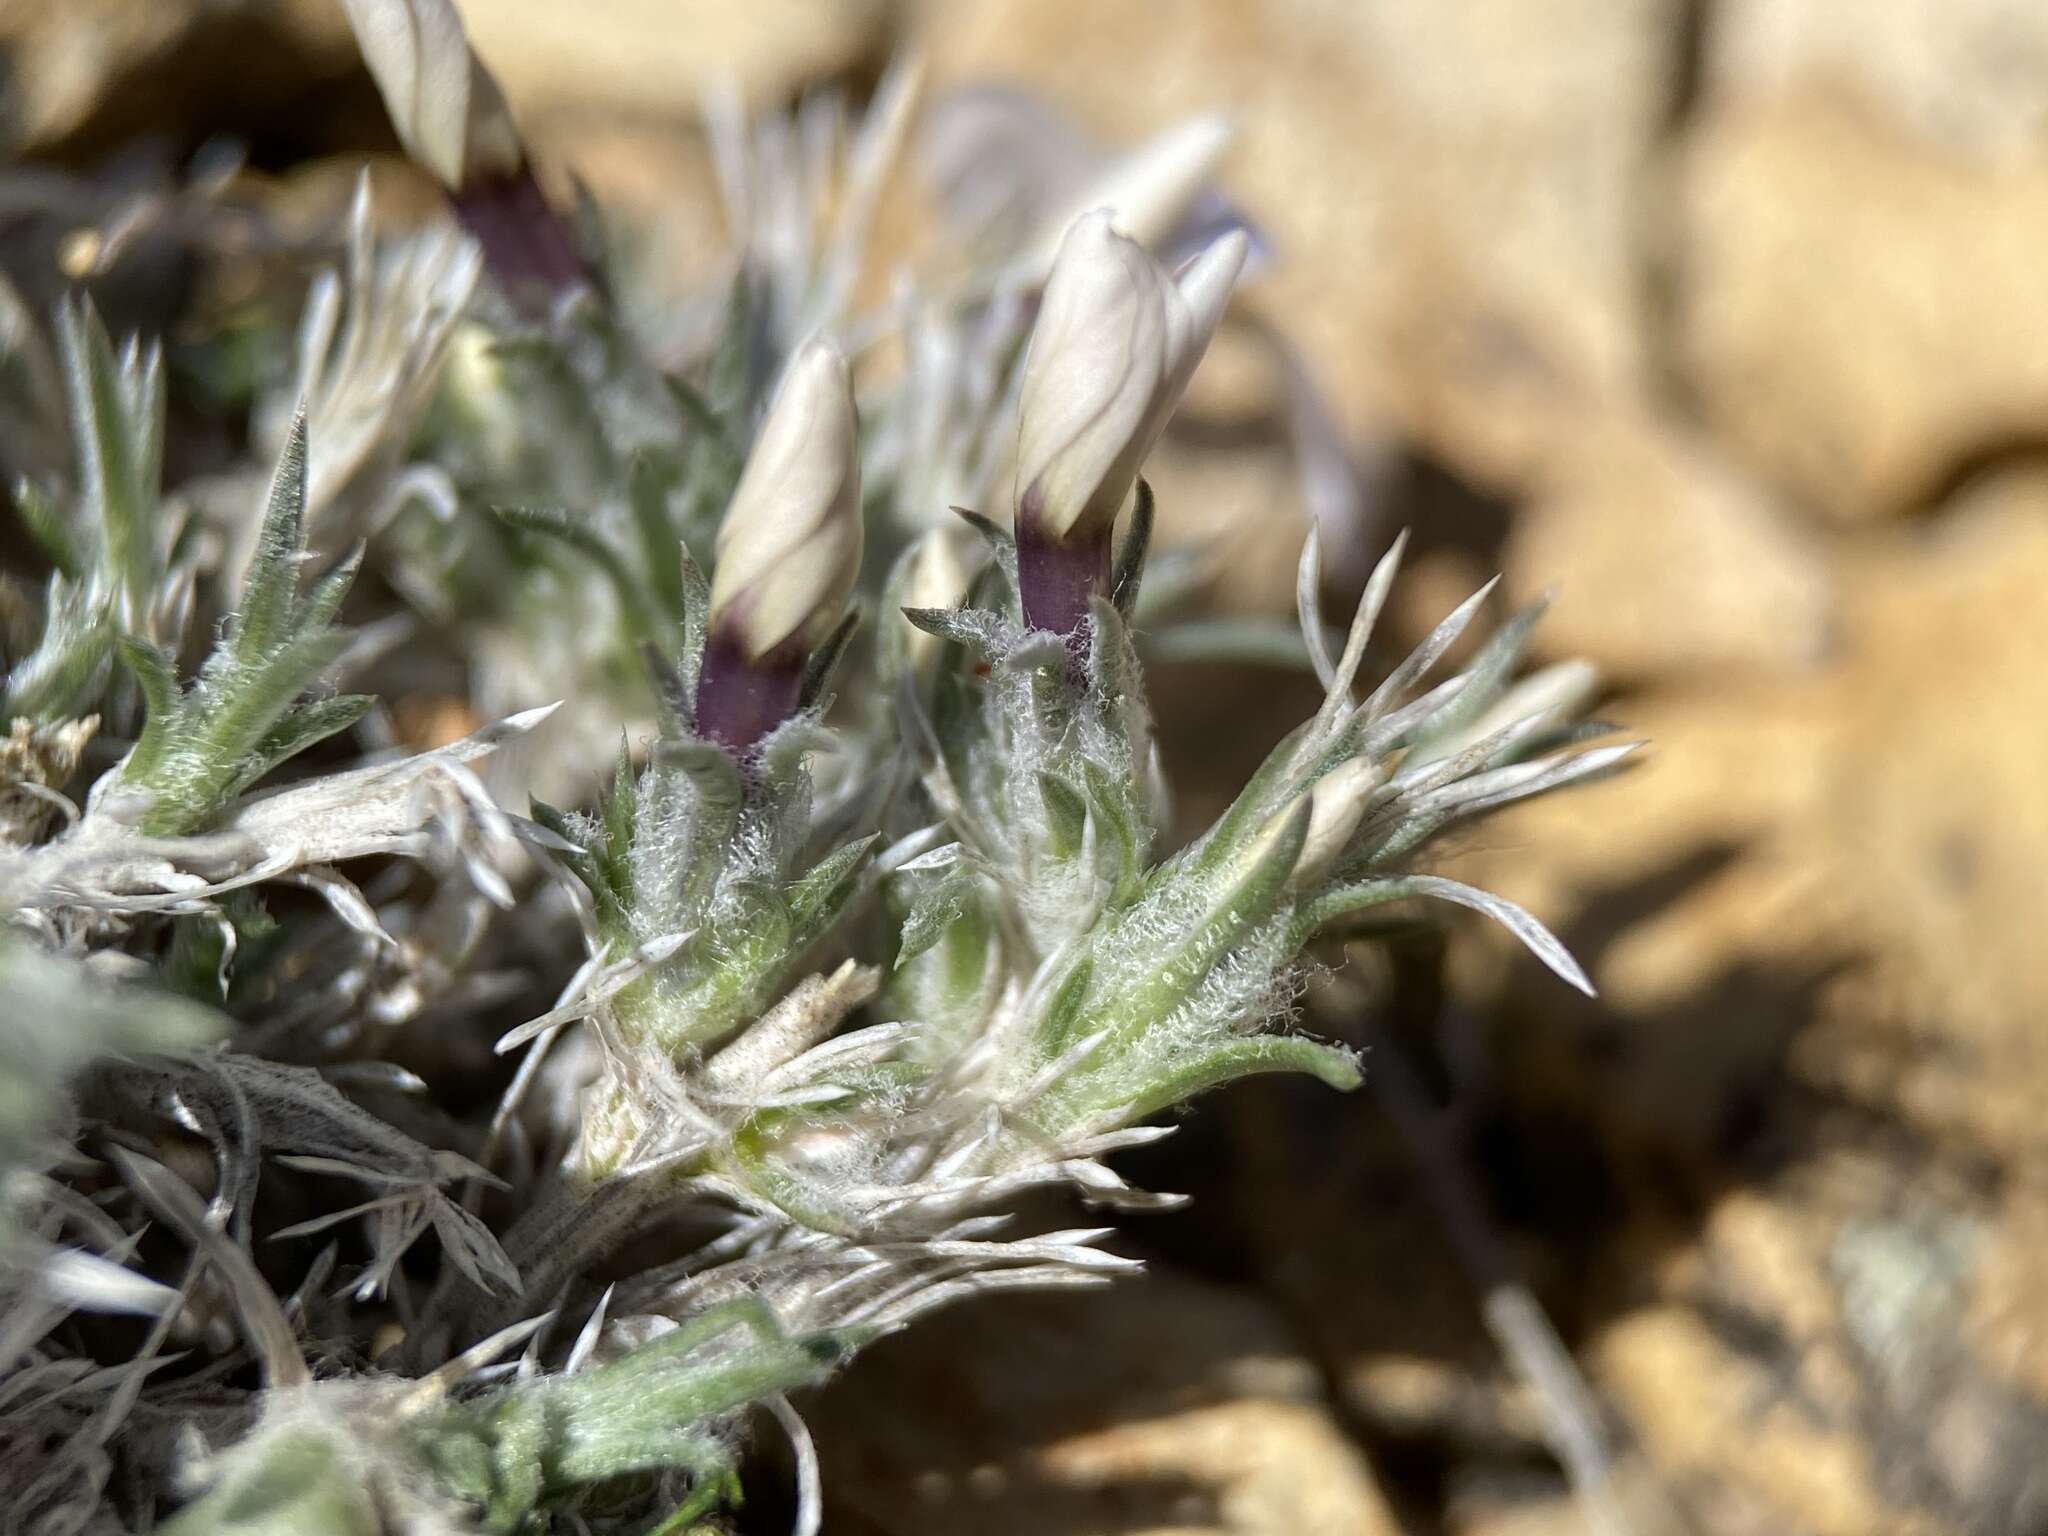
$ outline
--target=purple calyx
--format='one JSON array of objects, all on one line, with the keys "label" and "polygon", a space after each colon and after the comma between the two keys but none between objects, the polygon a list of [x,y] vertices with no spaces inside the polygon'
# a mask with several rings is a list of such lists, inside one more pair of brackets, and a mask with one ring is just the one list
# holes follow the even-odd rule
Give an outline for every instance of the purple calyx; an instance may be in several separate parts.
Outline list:
[{"label": "purple calyx", "polygon": [[763,738],[796,713],[800,701],[805,653],[797,643],[786,642],[759,659],[751,658],[733,637],[714,632],[707,641],[697,683],[694,713],[697,733],[720,744],[737,761],[751,756]]},{"label": "purple calyx", "polygon": [[550,301],[573,288],[592,285],[592,274],[565,221],[548,201],[526,164],[508,176],[474,180],[449,198],[461,223],[479,242],[486,265],[515,301],[544,294]]},{"label": "purple calyx", "polygon": [[1033,629],[1058,634],[1068,640],[1070,649],[1083,649],[1092,599],[1109,591],[1112,554],[1111,530],[1107,527],[1095,534],[1057,540],[1049,536],[1036,510],[1035,493],[1027,493],[1017,515],[1015,528],[1020,596],[1024,620]]}]

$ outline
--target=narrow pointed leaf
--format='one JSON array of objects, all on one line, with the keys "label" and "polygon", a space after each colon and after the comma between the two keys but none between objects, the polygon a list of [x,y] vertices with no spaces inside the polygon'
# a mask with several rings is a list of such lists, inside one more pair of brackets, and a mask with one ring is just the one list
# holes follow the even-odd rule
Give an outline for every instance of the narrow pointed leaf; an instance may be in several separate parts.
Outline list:
[{"label": "narrow pointed leaf", "polygon": [[300,559],[304,551],[303,515],[306,479],[306,419],[303,406],[296,413],[273,474],[265,515],[244,581],[240,609],[230,627],[233,656],[244,666],[253,665],[284,640],[294,627]]},{"label": "narrow pointed leaf", "polygon": [[260,765],[255,772],[265,772],[323,740],[353,726],[368,712],[376,700],[370,695],[339,695],[306,704],[290,712],[269,730],[258,743],[252,754]]},{"label": "narrow pointed leaf", "polygon": [[1342,1049],[1298,1036],[1251,1035],[1231,1038],[1172,1059],[1170,1068],[1147,1082],[1130,1100],[1124,1117],[1134,1121],[1179,1104],[1207,1090],[1247,1076],[1276,1072],[1296,1072],[1314,1076],[1338,1091],[1352,1091],[1363,1081],[1356,1058]]},{"label": "narrow pointed leaf", "polygon": [[161,760],[175,727],[180,701],[177,682],[170,658],[149,642],[124,636],[117,642],[121,658],[134,677],[145,702],[145,725],[123,768],[123,777],[132,781],[149,774]]},{"label": "narrow pointed leaf", "polygon": [[1042,771],[1036,776],[1040,798],[1046,814],[1053,849],[1060,857],[1071,857],[1080,850],[1086,830],[1088,804],[1080,792],[1055,775]]},{"label": "narrow pointed leaf", "polygon": [[28,532],[56,570],[73,582],[82,581],[86,575],[85,555],[67,521],[38,486],[25,477],[18,482],[15,495],[16,510]]},{"label": "narrow pointed leaf", "polygon": [[1440,877],[1417,875],[1386,884],[1404,887],[1396,894],[1428,896],[1479,911],[1500,923],[1561,979],[1589,996],[1597,995],[1593,984],[1563,944],[1539,920],[1516,903],[1460,882]]},{"label": "narrow pointed leaf", "polygon": [[1118,613],[1128,621],[1136,607],[1153,529],[1155,508],[1154,494],[1148,481],[1141,476],[1137,482],[1136,498],[1129,530],[1115,557],[1110,588],[1111,599]]},{"label": "narrow pointed leaf", "polygon": [[1300,636],[1306,647],[1310,662],[1319,681],[1327,692],[1333,688],[1336,680],[1336,664],[1330,652],[1320,607],[1321,561],[1321,543],[1319,527],[1312,524],[1303,545],[1297,569],[1296,600]]},{"label": "narrow pointed leaf", "polygon": [[858,608],[850,608],[828,636],[806,659],[799,684],[798,709],[810,709],[818,706],[825,695],[838,665],[858,628],[860,615]]}]

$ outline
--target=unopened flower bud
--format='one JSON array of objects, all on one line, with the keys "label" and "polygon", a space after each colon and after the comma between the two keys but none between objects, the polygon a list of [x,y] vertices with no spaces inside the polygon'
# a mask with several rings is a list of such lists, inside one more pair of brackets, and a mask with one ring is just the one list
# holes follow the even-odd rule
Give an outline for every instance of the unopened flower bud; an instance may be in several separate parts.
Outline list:
[{"label": "unopened flower bud", "polygon": [[452,415],[463,423],[476,442],[479,458],[508,479],[517,471],[526,431],[493,332],[481,322],[464,321],[451,331],[442,376],[441,391]]},{"label": "unopened flower bud", "polygon": [[[899,607],[911,609],[948,609],[958,607],[966,593],[973,576],[962,554],[962,532],[945,526],[929,529],[904,557],[905,565],[897,595]],[[912,669],[923,671],[940,648],[940,639],[898,617],[904,631],[905,658]]]},{"label": "unopened flower bud", "polygon": [[1041,283],[1052,266],[1063,237],[1076,217],[1098,207],[1111,210],[1118,228],[1149,249],[1158,249],[1185,220],[1223,159],[1236,131],[1228,117],[1219,113],[1207,113],[1174,124],[1129,151],[1111,158],[1082,183],[1078,196],[1064,200],[1020,268]]},{"label": "unopened flower bud", "polygon": [[1310,817],[1307,832],[1290,881],[1297,888],[1315,883],[1336,863],[1362,822],[1372,793],[1385,781],[1386,773],[1379,764],[1362,756],[1348,760],[1321,778],[1309,791]]},{"label": "unopened flower bud", "polygon": [[472,50],[452,0],[342,0],[366,64],[385,101],[393,126],[408,155],[444,185],[459,217],[479,241],[490,269],[509,285],[559,292],[588,281],[587,269],[565,226],[534,180],[524,148],[499,85]]},{"label": "unopened flower bud", "polygon": [[453,193],[481,180],[504,178],[519,171],[525,156],[500,88],[471,50],[460,18],[450,0],[342,0],[366,63],[385,100],[394,127],[408,154]]},{"label": "unopened flower bud", "polygon": [[1172,277],[1136,242],[1114,229],[1109,211],[1097,210],[1074,222],[1060,246],[1030,343],[1021,394],[1015,509],[1025,619],[1036,628],[1072,634],[1086,616],[1089,598],[1107,584],[1111,528],[1145,460],[1211,339],[1247,251],[1242,232],[1223,237]]},{"label": "unopened flower bud", "polygon": [[838,623],[860,567],[863,545],[856,412],[846,360],[833,343],[816,338],[797,350],[775,394],[719,530],[709,609],[709,638],[698,690],[698,728],[734,750],[745,750],[794,711],[804,658]]}]

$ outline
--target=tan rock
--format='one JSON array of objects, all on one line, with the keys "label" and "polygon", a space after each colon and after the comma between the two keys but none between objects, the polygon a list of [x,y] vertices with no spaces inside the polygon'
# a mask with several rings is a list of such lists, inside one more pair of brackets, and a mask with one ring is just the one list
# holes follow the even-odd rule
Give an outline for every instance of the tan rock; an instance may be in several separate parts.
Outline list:
[{"label": "tan rock", "polygon": [[2040,1280],[2043,1253],[2048,1253],[2048,1187],[2037,1176],[2021,1178],[2000,1203],[1995,1220],[1981,1240],[1971,1289],[1968,1327],[1975,1351],[1990,1373],[2038,1403],[2048,1404],[2048,1304],[2044,1304]]},{"label": "tan rock", "polygon": [[1773,1373],[1776,1362],[1746,1357],[1728,1346],[1698,1314],[1677,1306],[1636,1312],[1613,1329],[1596,1351],[1602,1384],[1616,1395],[1634,1430],[1668,1475],[1694,1487],[1692,1501],[1705,1530],[1717,1533],[1762,1533],[1797,1529],[1818,1536],[1868,1536],[1901,1530],[1869,1485],[1864,1451],[1849,1423],[1815,1425]]},{"label": "tan rock", "polygon": [[1362,1458],[1321,1403],[1316,1377],[1273,1312],[1247,1294],[1158,1272],[1107,1292],[995,1299],[956,1308],[872,1349],[807,1410],[824,1462],[827,1497],[874,1532],[974,1531],[989,1536],[1115,1531],[1158,1536],[1208,1532],[1390,1536],[1397,1529]]},{"label": "tan rock", "polygon": [[1274,444],[1211,446],[1195,441],[1175,441],[1170,437],[1145,469],[1157,497],[1159,547],[1194,546],[1206,581],[1200,612],[1232,615],[1288,613],[1294,602],[1294,570],[1306,529],[1293,462],[1285,451]]},{"label": "tan rock", "polygon": [[1627,411],[1606,419],[1580,422],[1545,471],[1541,488],[1512,525],[1504,555],[1510,598],[1519,605],[1554,587],[1559,594],[1542,630],[1542,644],[1556,654],[1584,656],[1615,678],[1797,667],[1813,664],[1824,648],[1835,599],[1823,551],[1754,484],[1718,456],[1710,444]]},{"label": "tan rock", "polygon": [[1461,1491],[1454,1501],[1444,1528],[1453,1536],[1582,1536],[1588,1527],[1586,1512],[1569,1494],[1550,1489],[1528,1490],[1507,1486],[1483,1485],[1475,1490]]},{"label": "tan rock", "polygon": [[1895,123],[1931,143],[1990,161],[2019,161],[2038,156],[2048,124],[2048,12],[2032,0],[1889,0],[1880,8],[1855,0],[1720,0],[1707,33],[1706,93],[1715,100],[1747,95],[1780,95],[1817,85],[1845,88]]},{"label": "tan rock", "polygon": [[2017,1159],[2037,1156],[2041,1106],[2048,1093],[2048,947],[2041,944],[2040,893],[2048,849],[2048,672],[2043,669],[2039,609],[2048,583],[2048,477],[2024,471],[1999,477],[1966,493],[1937,526],[1885,553],[1861,581],[1848,621],[1859,676],[1825,819],[1846,890],[1857,899],[1856,928],[1892,994],[1894,1017],[1911,1021],[1893,1091],[1897,1106],[1940,1135],[1967,1137]]},{"label": "tan rock", "polygon": [[473,44],[499,78],[515,110],[539,112],[600,106],[611,113],[675,118],[693,114],[702,90],[715,82],[729,82],[757,107],[887,49],[881,0],[749,0],[744,6],[712,0],[609,0],[601,6],[570,7],[543,0],[459,0]]},{"label": "tan rock", "polygon": [[[1471,942],[1453,950],[1460,984],[1473,996],[1509,988],[1514,1007],[1546,1022],[1541,1031],[1510,1031],[1512,1051],[1559,1054],[1547,1069],[1585,1085],[1603,1118],[1648,1134],[1663,1148],[1704,1156],[1715,1144],[1733,1104],[1778,1071],[1785,1046],[1813,1014],[1815,980],[1841,964],[1851,944],[1847,897],[1831,873],[1827,841],[1817,829],[1844,725],[1832,678],[1690,686],[1627,698],[1601,711],[1651,743],[1632,767],[1608,780],[1511,808],[1439,858],[1443,871],[1519,901],[1554,928],[1585,964],[1602,995],[1584,1000],[1559,984],[1488,923],[1458,923]],[[1611,1041],[1612,1050],[1589,1060],[1583,1046],[1589,1030]]]},{"label": "tan rock", "polygon": [[1583,1536],[1613,1528],[1637,1536],[1675,1536],[1682,1531],[1691,1536],[1696,1527],[1681,1523],[1671,1514],[1668,1496],[1659,1491],[1644,1492],[1633,1470],[1624,1466],[1614,1485],[1620,1515],[1603,1519],[1567,1488],[1561,1475],[1546,1475],[1531,1468],[1489,1470],[1453,1478],[1442,1527],[1447,1536]]},{"label": "tan rock", "polygon": [[1995,170],[1958,163],[1840,101],[1812,95],[1777,103],[1730,106],[1704,122],[1684,155],[1680,192],[1682,257],[1679,320],[1682,363],[1715,431],[1756,469],[1830,517],[1846,521],[1897,512],[1927,497],[1976,454],[2039,431],[2048,420],[2048,353],[2036,343],[2048,320],[2038,261],[2048,238],[2048,161]]},{"label": "tan rock", "polygon": [[[1523,1003],[1550,1019],[1626,1021],[1611,1069],[1628,1075],[1618,1101],[1680,1141],[1711,1133],[1720,1100],[1791,1051],[1790,1069],[1812,1084],[2017,1163],[2035,1160],[2048,1057],[2037,1022],[2048,1010],[2048,956],[2038,942],[2037,891],[2048,856],[2048,689],[2032,614],[2048,581],[2048,478],[2025,472],[1989,482],[1963,497],[1941,522],[1889,538],[1848,567],[1832,659],[1801,679],[1667,689],[1626,699],[1607,711],[1652,744],[1636,767],[1605,783],[1512,809],[1446,858],[1445,869],[1519,900],[1552,924],[1580,954],[1603,993],[1597,1005],[1565,997],[1515,959]],[[1492,954],[1512,953],[1485,925],[1470,925]]]},{"label": "tan rock", "polygon": [[2027,1529],[2040,1518],[2048,1492],[2036,1469],[2045,1405],[2016,1383],[1970,1328],[1971,1299],[1987,1290],[1986,1254],[1998,1232],[2039,1230],[1986,1202],[1943,1164],[1868,1133],[1870,1121],[1822,1112],[1805,1120],[1797,1166],[1716,1198],[1691,1240],[1652,1272],[1665,1301],[1635,1310],[1607,1329],[1587,1354],[1597,1379],[1629,1421],[1640,1444],[1683,1495],[1705,1532],[1923,1533]]}]

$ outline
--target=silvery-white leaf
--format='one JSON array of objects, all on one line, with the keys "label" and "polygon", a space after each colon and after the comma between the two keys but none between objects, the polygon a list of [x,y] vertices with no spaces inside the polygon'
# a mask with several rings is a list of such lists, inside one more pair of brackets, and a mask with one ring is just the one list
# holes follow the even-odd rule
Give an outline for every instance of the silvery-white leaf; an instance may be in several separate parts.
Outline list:
[{"label": "silvery-white leaf", "polygon": [[515,1297],[520,1292],[520,1275],[493,1233],[474,1215],[445,1197],[435,1194],[430,1208],[434,1228],[441,1239],[444,1253],[457,1269],[481,1289]]},{"label": "silvery-white leaf", "polygon": [[1529,912],[1505,898],[1447,878],[1428,876],[1409,876],[1403,883],[1415,892],[1478,910],[1502,924],[1548,967],[1562,979],[1589,996],[1597,995],[1593,984],[1563,944]]},{"label": "silvery-white leaf", "polygon": [[79,1249],[61,1249],[45,1255],[34,1268],[38,1285],[51,1299],[67,1307],[99,1313],[118,1313],[157,1316],[177,1301],[177,1291],[126,1268]]}]

